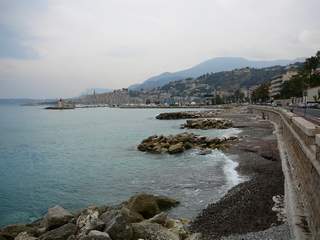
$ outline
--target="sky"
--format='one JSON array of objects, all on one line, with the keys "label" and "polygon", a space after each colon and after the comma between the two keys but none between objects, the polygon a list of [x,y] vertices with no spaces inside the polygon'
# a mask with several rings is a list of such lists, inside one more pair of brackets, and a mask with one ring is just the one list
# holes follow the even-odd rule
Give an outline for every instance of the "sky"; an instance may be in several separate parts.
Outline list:
[{"label": "sky", "polygon": [[320,0],[314,0],[27,0],[0,0],[0,98],[13,98],[17,97],[42,98],[72,97],[78,95],[89,88],[121,88],[143,81],[152,76],[164,72],[184,69],[211,58],[233,56],[254,59],[291,59],[314,55],[320,48]]}]

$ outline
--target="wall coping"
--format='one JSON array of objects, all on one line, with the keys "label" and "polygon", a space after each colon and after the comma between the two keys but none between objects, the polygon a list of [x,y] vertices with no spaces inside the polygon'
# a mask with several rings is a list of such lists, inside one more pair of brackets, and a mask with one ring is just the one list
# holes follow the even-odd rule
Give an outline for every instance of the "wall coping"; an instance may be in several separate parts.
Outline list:
[{"label": "wall coping", "polygon": [[316,139],[315,141],[316,143],[320,148],[320,134],[316,134],[315,140]]},{"label": "wall coping", "polygon": [[318,133],[320,133],[320,129],[318,126],[311,122],[297,115],[282,108],[277,108],[266,106],[253,106],[251,107],[256,108],[264,110],[273,111],[282,114],[287,115],[285,116],[289,119],[307,135],[312,137],[316,135]]},{"label": "wall coping", "polygon": [[293,117],[292,119],[293,123],[295,123],[306,135],[311,136],[315,136],[317,128],[317,125],[314,124],[301,117]]}]

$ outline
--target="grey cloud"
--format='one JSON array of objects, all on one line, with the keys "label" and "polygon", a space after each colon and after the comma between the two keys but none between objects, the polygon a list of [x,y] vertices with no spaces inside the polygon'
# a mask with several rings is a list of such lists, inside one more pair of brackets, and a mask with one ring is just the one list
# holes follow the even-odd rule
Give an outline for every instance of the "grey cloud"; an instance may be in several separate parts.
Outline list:
[{"label": "grey cloud", "polygon": [[[121,88],[146,79],[162,72],[181,70],[213,57],[224,56],[239,56],[254,59],[284,59],[310,56],[320,49],[319,33],[320,25],[319,11],[320,7],[320,0],[270,0],[266,1],[248,0],[134,0],[13,0],[0,0],[0,96],[19,96],[23,90],[26,96],[64,97],[77,95],[85,89],[94,87],[107,88]],[[14,81],[6,81],[6,92],[2,91],[1,79],[14,79]],[[18,86],[28,86],[23,88]]]},{"label": "grey cloud", "polygon": [[14,29],[11,29],[4,25],[0,25],[0,58],[19,59],[34,59],[38,57],[38,55],[36,51],[31,47],[26,44],[29,40],[23,33],[15,31]]}]

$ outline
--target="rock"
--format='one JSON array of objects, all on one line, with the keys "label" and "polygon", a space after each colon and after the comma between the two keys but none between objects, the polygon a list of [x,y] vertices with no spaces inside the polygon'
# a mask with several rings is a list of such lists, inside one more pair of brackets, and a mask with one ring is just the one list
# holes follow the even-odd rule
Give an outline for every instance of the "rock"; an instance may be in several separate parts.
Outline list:
[{"label": "rock", "polygon": [[210,149],[200,149],[199,152],[196,153],[199,155],[206,155],[212,153],[212,150]]},{"label": "rock", "polygon": [[168,153],[173,154],[180,153],[184,151],[184,146],[182,142],[178,143],[169,147],[168,152]]},{"label": "rock", "polygon": [[68,223],[55,229],[49,231],[40,236],[39,240],[67,240],[69,236],[74,235],[76,232],[76,225],[72,223]]},{"label": "rock", "polygon": [[161,212],[161,210],[166,210],[177,205],[179,202],[173,199],[167,197],[150,195],[151,194],[140,193],[130,198],[126,206],[129,209],[140,214],[145,218],[147,219],[152,217]]},{"label": "rock", "polygon": [[143,221],[144,219],[142,215],[125,207],[123,207],[120,211],[125,218],[126,220],[126,222],[131,223],[135,223]]},{"label": "rock", "polygon": [[182,133],[175,135],[163,136],[159,136],[155,135],[143,140],[138,146],[138,150],[153,153],[163,153],[168,152],[169,154],[173,154],[180,153],[188,149],[193,148],[200,148],[207,149],[205,148],[217,149],[215,148],[222,149],[229,145],[228,143],[237,139],[237,137],[221,138],[222,139],[216,138],[211,138],[203,136],[198,136],[191,133],[184,132],[186,133]]},{"label": "rock", "polygon": [[166,227],[172,232],[179,236],[180,238],[181,239],[185,239],[189,234],[186,225],[180,220],[172,219],[168,219],[165,226]]},{"label": "rock", "polygon": [[3,237],[10,240],[10,239],[14,239],[19,233],[24,232],[28,233],[28,234],[37,236],[38,234],[38,229],[35,227],[30,226],[25,224],[12,224],[14,225],[9,225],[0,230],[0,235]]},{"label": "rock", "polygon": [[125,217],[120,213],[119,213],[108,221],[108,222],[104,223],[106,224],[106,227],[104,231],[108,233],[112,239],[113,240],[129,240],[131,239],[133,234],[131,225],[127,222],[126,221]]},{"label": "rock", "polygon": [[78,240],[78,238],[74,235],[70,235],[72,236],[69,236],[67,240]]},{"label": "rock", "polygon": [[26,232],[22,232],[20,233],[16,236],[14,240],[37,240],[37,238],[30,235]]},{"label": "rock", "polygon": [[160,213],[160,209],[153,195],[146,194],[142,193],[134,196],[129,199],[127,206],[127,208],[142,215],[143,217],[147,219],[152,217],[157,214]]},{"label": "rock", "polygon": [[158,205],[161,211],[164,211],[177,206],[180,202],[172,198],[164,196],[154,196],[154,198],[155,198]]},{"label": "rock", "polygon": [[167,214],[163,212],[160,213],[151,218],[145,221],[152,223],[156,223],[159,224],[163,226],[166,224],[167,220]]},{"label": "rock", "polygon": [[76,223],[78,230],[78,235],[81,236],[87,235],[91,230],[98,230],[102,231],[104,229],[105,225],[104,221],[100,220],[99,217],[99,209],[96,207],[90,207],[86,209],[80,214],[80,215],[77,220]]},{"label": "rock", "polygon": [[73,215],[69,212],[60,206],[57,205],[52,208],[49,208],[47,213],[44,219],[45,226],[47,230],[50,230],[56,228],[65,224],[69,222],[73,217]]},{"label": "rock", "polygon": [[187,141],[184,143],[184,148],[187,150],[192,148],[193,146],[193,144],[191,142]]},{"label": "rock", "polygon": [[216,116],[217,114],[217,110],[211,110],[209,111],[191,111],[177,112],[161,113],[155,117],[157,118],[155,119],[163,120],[167,120],[186,119],[205,118],[211,118]]},{"label": "rock", "polygon": [[112,240],[109,235],[108,233],[95,230],[93,230],[89,232],[88,236],[85,237],[80,240]]},{"label": "rock", "polygon": [[186,123],[181,125],[181,128],[200,129],[225,129],[233,127],[233,125],[232,121],[228,120],[220,119],[194,119],[190,120],[187,120]]},{"label": "rock", "polygon": [[188,237],[184,240],[201,240],[202,238],[202,234],[200,233],[194,233],[192,234]]},{"label": "rock", "polygon": [[110,206],[104,205],[100,206],[97,207],[97,208],[99,212],[99,216],[100,215],[109,210],[114,209]]},{"label": "rock", "polygon": [[140,223],[134,223],[132,224],[133,232],[133,240],[143,239],[146,240],[179,240],[179,236],[177,235],[160,225],[155,223],[151,223],[146,221],[144,221]]},{"label": "rock", "polygon": [[108,223],[119,214],[120,214],[120,211],[115,209],[113,209],[104,213],[100,216],[100,221],[101,219],[104,223]]}]

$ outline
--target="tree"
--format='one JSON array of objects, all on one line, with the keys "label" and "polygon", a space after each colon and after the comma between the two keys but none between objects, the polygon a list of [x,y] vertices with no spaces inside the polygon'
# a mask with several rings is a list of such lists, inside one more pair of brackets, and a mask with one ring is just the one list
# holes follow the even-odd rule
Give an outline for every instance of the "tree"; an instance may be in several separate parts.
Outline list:
[{"label": "tree", "polygon": [[305,88],[304,78],[302,75],[298,74],[298,75],[293,76],[291,80],[284,83],[280,92],[280,98],[285,99],[287,99],[293,97],[302,97],[303,93],[303,91]]},{"label": "tree", "polygon": [[270,83],[268,82],[269,83],[264,83],[260,85],[257,89],[254,90],[252,94],[252,98],[253,102],[267,102],[267,101],[269,98],[269,91]]},{"label": "tree", "polygon": [[215,104],[219,105],[224,103],[223,99],[219,96],[221,95],[216,95],[215,100]]},{"label": "tree", "polygon": [[282,88],[280,94],[280,98],[285,99],[287,99],[293,97],[302,97],[303,95],[303,91],[304,91],[309,88],[312,87],[320,86],[320,77],[319,75],[314,73],[315,71],[318,67],[320,63],[320,51],[318,51],[315,56],[310,56],[312,57],[306,59],[304,63],[303,68],[299,70],[297,75],[293,76],[290,81],[286,82],[282,85]]}]

